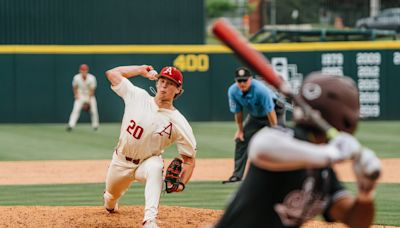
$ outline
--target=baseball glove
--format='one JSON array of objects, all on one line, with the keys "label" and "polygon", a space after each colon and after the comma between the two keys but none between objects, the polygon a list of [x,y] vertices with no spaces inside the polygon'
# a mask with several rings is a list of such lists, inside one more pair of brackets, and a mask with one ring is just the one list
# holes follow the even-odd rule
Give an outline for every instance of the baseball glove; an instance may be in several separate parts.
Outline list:
[{"label": "baseball glove", "polygon": [[89,112],[90,110],[90,104],[87,102],[85,102],[82,106],[82,110],[86,111],[84,112]]},{"label": "baseball glove", "polygon": [[182,169],[182,160],[178,158],[174,158],[170,164],[169,165],[167,169],[164,181],[165,183],[166,189],[164,190],[168,193],[177,192],[178,189],[181,184],[183,188],[182,190],[182,192],[185,187],[185,186],[180,180],[180,176]]}]

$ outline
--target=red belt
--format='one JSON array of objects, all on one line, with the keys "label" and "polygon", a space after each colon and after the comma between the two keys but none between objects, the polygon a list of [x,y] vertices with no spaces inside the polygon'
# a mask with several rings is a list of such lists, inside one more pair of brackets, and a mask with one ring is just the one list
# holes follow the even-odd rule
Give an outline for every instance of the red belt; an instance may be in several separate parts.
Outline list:
[{"label": "red belt", "polygon": [[[128,161],[133,163],[137,165],[138,163],[139,165],[140,159],[135,159],[125,156],[125,159]],[[115,149],[115,153],[118,155],[117,149],[116,151]]]},{"label": "red belt", "polygon": [[140,159],[133,159],[129,157],[125,157],[126,160],[131,162],[137,165],[138,163],[139,165]]}]

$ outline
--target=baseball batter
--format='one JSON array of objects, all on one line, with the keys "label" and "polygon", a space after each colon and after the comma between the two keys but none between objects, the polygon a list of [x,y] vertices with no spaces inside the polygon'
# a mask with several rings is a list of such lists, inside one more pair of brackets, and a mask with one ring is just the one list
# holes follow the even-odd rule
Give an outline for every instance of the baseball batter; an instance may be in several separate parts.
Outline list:
[{"label": "baseball batter", "polygon": [[[107,77],[111,84],[112,90],[124,100],[125,107],[119,139],[106,178],[106,189],[104,195],[104,206],[110,212],[116,212],[118,205],[118,201],[135,180],[145,183],[145,207],[143,227],[157,227],[156,217],[158,212],[159,200],[163,183],[163,160],[161,156],[165,148],[175,142],[179,153],[183,159],[183,168],[180,178],[181,184],[173,191],[181,192],[190,179],[195,165],[196,141],[191,127],[185,118],[173,105],[174,99],[182,93],[183,76],[179,70],[173,67],[164,67],[158,76],[151,66],[142,65],[140,66],[125,66],[117,67],[106,72]],[[157,91],[155,97],[150,96],[146,91],[134,85],[127,79],[140,75],[156,82]]]},{"label": "baseball batter", "polygon": [[[369,227],[373,220],[374,214],[374,192],[376,180],[367,177],[367,170],[380,170],[380,161],[370,149],[362,149],[358,141],[351,135],[355,132],[359,116],[359,103],[358,92],[354,82],[346,77],[314,74],[306,78],[301,88],[301,98],[313,108],[319,111],[323,118],[341,132],[328,143],[325,134],[303,115],[300,110],[294,112],[294,119],[297,125],[292,129],[277,129],[265,128],[261,130],[253,137],[249,147],[249,156],[251,163],[248,174],[234,198],[226,210],[216,227],[299,227],[306,221],[321,213],[327,221],[343,222],[351,227]],[[352,196],[337,179],[336,174],[330,165],[354,157],[358,158],[354,163],[354,171],[357,178],[358,192],[356,197]]]},{"label": "baseball batter", "polygon": [[97,107],[97,102],[95,96],[95,91],[97,84],[95,76],[89,73],[89,68],[87,64],[81,64],[79,70],[79,74],[75,75],[72,82],[74,97],[74,103],[72,112],[71,112],[67,128],[67,131],[71,131],[75,127],[80,115],[82,108],[90,110],[92,129],[97,130],[99,126],[99,117]]}]

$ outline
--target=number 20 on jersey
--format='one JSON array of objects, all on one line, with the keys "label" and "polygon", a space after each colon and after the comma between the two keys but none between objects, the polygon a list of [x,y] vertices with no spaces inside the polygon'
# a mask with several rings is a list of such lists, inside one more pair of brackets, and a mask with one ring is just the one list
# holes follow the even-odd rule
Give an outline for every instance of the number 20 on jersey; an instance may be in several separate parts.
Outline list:
[{"label": "number 20 on jersey", "polygon": [[144,130],[141,126],[135,124],[137,123],[133,120],[130,120],[130,124],[128,126],[126,130],[131,136],[132,134],[132,137],[136,139],[140,139],[142,135]]}]

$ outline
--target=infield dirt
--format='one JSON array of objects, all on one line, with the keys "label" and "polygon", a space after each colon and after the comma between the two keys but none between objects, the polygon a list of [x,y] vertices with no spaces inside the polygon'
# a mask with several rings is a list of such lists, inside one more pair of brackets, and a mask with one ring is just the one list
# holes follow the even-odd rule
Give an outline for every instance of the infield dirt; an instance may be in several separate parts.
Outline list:
[{"label": "infield dirt", "polygon": [[[104,182],[108,165],[111,161],[107,160],[79,160],[77,161],[38,161],[0,162],[0,185],[53,184],[86,183],[100,183]],[[217,181],[226,179],[230,176],[233,169],[233,159],[197,159],[195,169],[191,181]],[[382,162],[383,169],[382,176],[380,180],[381,183],[400,183],[400,159],[383,159]],[[346,162],[334,166],[338,176],[342,181],[355,181],[355,179],[350,162]],[[164,164],[169,164],[170,160],[166,159]]]},{"label": "infield dirt", "polygon": [[[56,228],[73,227],[116,227],[120,228],[127,227],[141,227],[141,223],[143,216],[143,206],[129,206],[121,207],[118,213],[110,214],[101,207],[84,207],[80,206],[72,207],[26,206],[19,206],[9,207],[2,206],[0,209],[0,227],[16,227],[20,228],[33,227],[52,227]],[[190,208],[173,206],[160,206],[159,217],[159,226],[162,228],[189,228],[193,227],[204,228],[208,228],[219,219],[222,213],[222,210],[217,210]],[[302,228],[319,228],[323,227],[334,228],[343,228],[347,226],[339,224],[329,224],[319,221],[310,221]],[[376,225],[372,228],[390,228],[393,226],[382,226]]]}]

